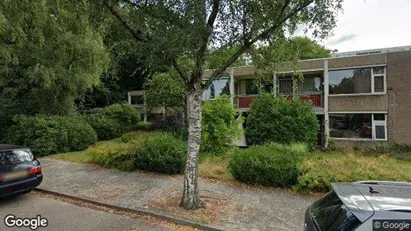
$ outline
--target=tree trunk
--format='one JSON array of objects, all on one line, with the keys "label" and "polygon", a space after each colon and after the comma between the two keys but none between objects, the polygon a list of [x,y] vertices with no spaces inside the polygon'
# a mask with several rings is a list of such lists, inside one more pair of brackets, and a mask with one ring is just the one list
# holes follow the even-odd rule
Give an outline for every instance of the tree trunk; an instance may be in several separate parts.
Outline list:
[{"label": "tree trunk", "polygon": [[198,164],[199,158],[198,156],[200,147],[201,137],[201,113],[202,95],[201,91],[196,91],[188,93],[187,104],[187,109],[188,129],[189,133],[188,142],[188,149],[185,172],[184,181],[184,185],[183,196],[180,205],[187,209],[197,209],[202,206],[202,202],[199,195],[198,182]]}]

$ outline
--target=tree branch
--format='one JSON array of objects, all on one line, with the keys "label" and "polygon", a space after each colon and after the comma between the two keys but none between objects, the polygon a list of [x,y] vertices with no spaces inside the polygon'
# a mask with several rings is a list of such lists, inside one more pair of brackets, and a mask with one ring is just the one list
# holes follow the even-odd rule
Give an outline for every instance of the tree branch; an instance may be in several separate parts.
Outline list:
[{"label": "tree branch", "polygon": [[194,75],[194,78],[201,78],[202,67],[205,61],[204,57],[205,51],[207,47],[209,39],[212,34],[215,20],[216,20],[217,16],[219,10],[220,0],[213,0],[212,10],[206,23],[207,30],[203,37],[202,38],[201,44],[198,51],[196,55],[196,67]]},{"label": "tree branch", "polygon": [[189,82],[187,74],[184,73],[184,72],[178,64],[175,58],[173,58],[172,63],[173,66],[182,79],[187,83]]},{"label": "tree branch", "polygon": [[104,0],[104,3],[105,5],[109,10],[123,25],[132,35],[137,41],[146,42],[150,41],[149,40],[147,37],[141,30],[133,28],[133,27],[130,22],[123,17],[115,6],[113,5],[112,0]]},{"label": "tree branch", "polygon": [[278,22],[276,23],[271,27],[261,33],[252,40],[248,42],[243,44],[243,46],[239,48],[236,53],[231,56],[221,67],[215,70],[205,84],[203,84],[203,88],[208,87],[214,79],[224,73],[225,70],[232,64],[246,51],[256,42],[261,39],[267,36],[271,33],[278,29],[279,27],[289,19],[304,9],[313,2],[315,1],[313,0],[308,0],[291,12],[283,18],[282,15],[290,4],[290,0],[287,0],[283,7],[282,8],[278,17]]}]

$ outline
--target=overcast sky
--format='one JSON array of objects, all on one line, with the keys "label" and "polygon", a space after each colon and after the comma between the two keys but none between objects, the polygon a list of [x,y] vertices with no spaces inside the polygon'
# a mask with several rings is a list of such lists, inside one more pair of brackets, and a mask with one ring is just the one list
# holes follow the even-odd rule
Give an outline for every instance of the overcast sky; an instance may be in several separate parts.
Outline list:
[{"label": "overcast sky", "polygon": [[411,45],[411,0],[345,0],[343,6],[344,12],[338,18],[337,26],[334,31],[334,35],[321,42],[329,49],[336,49],[340,52],[380,48],[389,47]]}]

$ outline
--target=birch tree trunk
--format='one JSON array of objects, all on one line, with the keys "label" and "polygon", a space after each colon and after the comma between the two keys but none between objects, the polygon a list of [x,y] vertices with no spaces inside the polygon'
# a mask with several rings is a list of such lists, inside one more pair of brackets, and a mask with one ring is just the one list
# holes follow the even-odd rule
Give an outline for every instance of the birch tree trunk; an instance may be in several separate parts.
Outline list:
[{"label": "birch tree trunk", "polygon": [[197,183],[198,175],[198,164],[199,158],[198,156],[200,147],[201,137],[201,112],[202,96],[202,92],[197,90],[188,94],[187,103],[187,109],[188,129],[189,133],[188,140],[188,149],[186,165],[184,179],[184,183],[183,196],[180,205],[187,209],[196,209],[202,207],[202,202],[199,195],[198,182]]}]

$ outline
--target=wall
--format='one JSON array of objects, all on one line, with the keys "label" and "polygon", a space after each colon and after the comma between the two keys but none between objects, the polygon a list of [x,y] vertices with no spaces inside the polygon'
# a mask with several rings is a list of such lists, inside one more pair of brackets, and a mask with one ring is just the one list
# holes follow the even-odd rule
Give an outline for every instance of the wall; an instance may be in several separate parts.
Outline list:
[{"label": "wall", "polygon": [[388,111],[388,99],[387,95],[362,95],[360,96],[329,96],[328,100],[329,104],[329,112],[344,111]]},{"label": "wall", "polygon": [[389,100],[388,123],[388,136],[391,142],[411,145],[411,52],[401,52],[395,53],[387,54],[387,85]]}]

